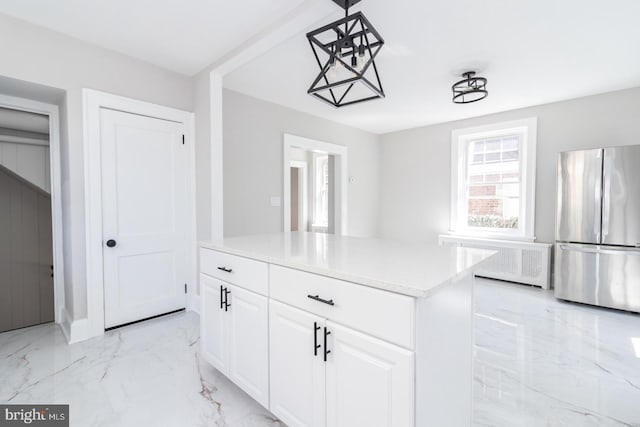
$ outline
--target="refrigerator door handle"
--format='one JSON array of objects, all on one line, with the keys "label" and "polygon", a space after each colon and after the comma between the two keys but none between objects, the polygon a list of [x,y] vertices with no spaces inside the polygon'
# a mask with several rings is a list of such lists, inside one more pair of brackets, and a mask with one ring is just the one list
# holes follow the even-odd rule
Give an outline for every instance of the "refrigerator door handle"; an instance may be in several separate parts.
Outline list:
[{"label": "refrigerator door handle", "polygon": [[610,190],[611,186],[611,171],[610,157],[605,154],[603,149],[602,188],[601,190],[602,194],[601,209],[602,207],[601,227],[599,239],[598,243],[604,243],[606,237],[609,233],[610,212],[611,198],[611,194]]},{"label": "refrigerator door handle", "polygon": [[578,252],[599,254],[618,255],[622,254],[627,255],[640,256],[640,250],[631,248],[603,248],[599,246],[582,246],[566,244],[560,244],[560,249],[565,250]]}]

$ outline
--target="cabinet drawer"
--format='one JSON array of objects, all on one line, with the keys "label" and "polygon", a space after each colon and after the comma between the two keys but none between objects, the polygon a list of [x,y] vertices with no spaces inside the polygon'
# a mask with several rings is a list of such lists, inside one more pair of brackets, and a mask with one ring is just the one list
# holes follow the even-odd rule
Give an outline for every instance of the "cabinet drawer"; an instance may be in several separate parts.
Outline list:
[{"label": "cabinet drawer", "polygon": [[208,275],[268,297],[268,264],[261,262],[204,248],[200,249],[200,268],[201,272]]},{"label": "cabinet drawer", "polygon": [[294,306],[393,343],[410,349],[414,349],[414,335],[415,299],[407,296],[288,268],[270,265],[270,294],[271,298]]}]

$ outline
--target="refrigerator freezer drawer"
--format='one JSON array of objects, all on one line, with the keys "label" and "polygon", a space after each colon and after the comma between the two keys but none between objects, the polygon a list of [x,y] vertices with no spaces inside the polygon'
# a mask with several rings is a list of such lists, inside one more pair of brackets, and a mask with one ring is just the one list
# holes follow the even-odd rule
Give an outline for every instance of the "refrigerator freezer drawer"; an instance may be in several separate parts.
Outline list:
[{"label": "refrigerator freezer drawer", "polygon": [[555,272],[554,291],[557,298],[594,305],[636,312],[640,312],[640,249],[611,247],[607,246],[557,243],[555,253]]}]

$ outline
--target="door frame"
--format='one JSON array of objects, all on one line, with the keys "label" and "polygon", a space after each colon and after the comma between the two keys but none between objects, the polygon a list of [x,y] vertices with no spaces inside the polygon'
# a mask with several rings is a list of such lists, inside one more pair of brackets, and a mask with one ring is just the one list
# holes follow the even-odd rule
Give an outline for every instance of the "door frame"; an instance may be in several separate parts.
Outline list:
[{"label": "door frame", "polygon": [[0,107],[45,115],[49,117],[49,142],[51,197],[52,221],[53,263],[54,269],[53,273],[54,291],[54,322],[60,324],[64,319],[65,304],[63,230],[62,199],[61,158],[60,137],[60,122],[59,107],[55,105],[18,97],[9,96],[0,94]]},{"label": "door frame", "polygon": [[283,201],[284,214],[283,227],[284,232],[291,232],[291,220],[290,218],[291,212],[290,182],[291,148],[301,148],[308,151],[319,151],[327,153],[334,156],[335,161],[334,182],[335,195],[334,198],[334,223],[336,235],[346,235],[348,230],[347,223],[347,209],[348,199],[347,195],[348,185],[348,150],[346,146],[315,140],[285,133],[283,144],[283,174],[284,178]]},{"label": "door frame", "polygon": [[305,232],[307,229],[309,203],[308,205],[308,179],[307,170],[308,166],[307,162],[292,160],[290,163],[290,168],[294,168],[298,169],[298,200],[299,204],[298,211],[298,218],[299,232],[301,227],[302,227]]},{"label": "door frame", "polygon": [[185,305],[188,310],[199,311],[199,298],[196,294],[196,221],[195,190],[195,160],[194,113],[85,88],[83,92],[83,103],[84,113],[83,120],[85,147],[84,154],[85,208],[87,287],[87,302],[88,338],[104,334],[105,323],[104,316],[104,298],[102,212],[101,153],[100,109],[105,108],[184,124],[185,142],[188,146],[188,183],[187,193],[188,201],[188,216],[192,222],[188,237],[190,249],[187,255],[190,287],[185,297]]}]

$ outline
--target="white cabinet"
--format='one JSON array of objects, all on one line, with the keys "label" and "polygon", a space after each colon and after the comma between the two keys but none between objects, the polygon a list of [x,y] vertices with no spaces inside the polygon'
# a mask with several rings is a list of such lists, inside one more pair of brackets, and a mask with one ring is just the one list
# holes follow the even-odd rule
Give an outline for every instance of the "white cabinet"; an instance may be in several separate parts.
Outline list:
[{"label": "white cabinet", "polygon": [[[377,240],[352,239],[335,236],[326,241],[311,234],[284,233],[284,242],[277,236],[242,237],[213,245],[203,244],[200,260],[201,278],[202,356],[290,427],[383,427],[470,426],[472,411],[472,356],[473,268],[487,258],[478,251],[442,249],[425,251],[417,246],[398,247],[397,243],[389,242],[390,247]],[[424,264],[433,255],[437,261]],[[377,267],[385,259],[385,269]]]},{"label": "white cabinet", "polygon": [[326,392],[327,426],[336,427],[347,427],[356,426],[379,427],[413,426],[414,417],[413,401],[414,363],[413,352],[401,348],[327,320],[326,327],[330,333],[327,344],[330,351],[326,365]]},{"label": "white cabinet", "polygon": [[398,426],[409,427],[413,425],[413,352],[401,348],[290,306],[270,300],[270,335],[271,411],[289,426],[322,427],[349,427],[359,425],[387,427]]},{"label": "white cabinet", "polygon": [[325,427],[325,368],[323,358],[322,336],[324,325],[324,319],[293,307],[271,300],[270,305],[270,411],[291,427]]},{"label": "white cabinet", "polygon": [[229,363],[228,377],[263,406],[268,407],[269,401],[268,393],[269,387],[268,380],[269,376],[268,355],[269,344],[268,329],[268,298],[229,284],[229,303],[227,321]]},{"label": "white cabinet", "polygon": [[415,298],[402,295],[302,271],[270,264],[269,271],[270,298],[283,302],[360,331],[406,348],[414,349],[415,329]]},{"label": "white cabinet", "polygon": [[240,387],[263,406],[268,407],[269,376],[268,355],[268,298],[205,275],[201,275],[202,297],[201,333],[203,357]]},{"label": "white cabinet", "polygon": [[205,359],[217,369],[222,372],[228,371],[228,363],[225,324],[226,314],[223,309],[223,304],[224,298],[223,294],[224,286],[223,282],[217,280],[205,275],[201,275],[201,302],[202,306],[201,313],[201,344],[202,354]]}]

